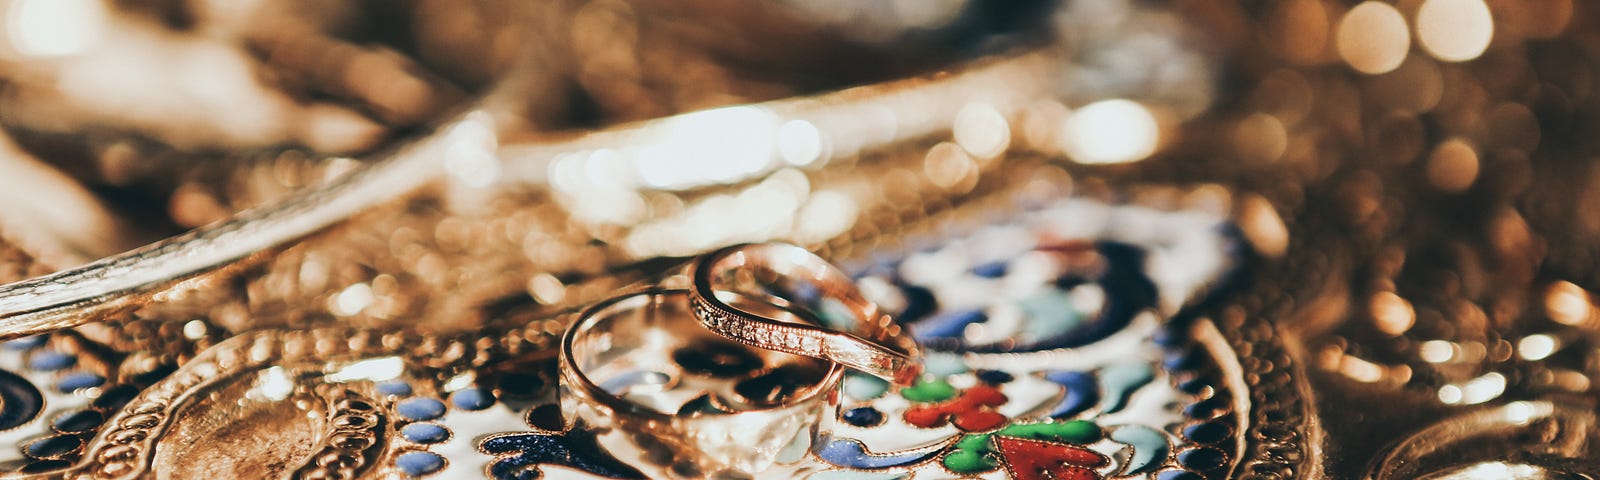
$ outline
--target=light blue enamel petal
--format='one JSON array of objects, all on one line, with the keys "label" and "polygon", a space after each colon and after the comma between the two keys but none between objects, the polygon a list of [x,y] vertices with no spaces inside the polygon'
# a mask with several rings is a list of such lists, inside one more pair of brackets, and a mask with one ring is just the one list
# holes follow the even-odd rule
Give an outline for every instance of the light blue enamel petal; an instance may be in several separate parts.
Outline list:
[{"label": "light blue enamel petal", "polygon": [[1155,371],[1147,364],[1139,363],[1113,365],[1102,368],[1098,375],[1103,395],[1101,406],[1102,413],[1113,413],[1123,409],[1130,395],[1139,388],[1153,380]]},{"label": "light blue enamel petal", "polygon": [[1024,312],[1027,321],[1024,331],[1024,338],[1035,340],[1054,337],[1076,328],[1082,324],[1084,319],[1066,292],[1056,288],[1047,288],[1019,300],[1016,305]]},{"label": "light blue enamel petal", "polygon": [[790,443],[781,449],[774,459],[781,464],[789,464],[800,461],[811,446],[811,429],[800,429]]},{"label": "light blue enamel petal", "polygon": [[949,353],[945,352],[925,352],[924,357],[924,371],[929,374],[940,377],[958,374],[967,372],[971,369],[960,354]]},{"label": "light blue enamel petal", "polygon": [[820,459],[837,466],[858,469],[880,469],[905,466],[919,463],[935,456],[942,451],[942,445],[904,452],[885,454],[876,454],[868,451],[863,443],[854,439],[826,436],[820,439],[815,452]]},{"label": "light blue enamel petal", "polygon": [[817,309],[816,313],[827,327],[837,330],[852,331],[861,327],[857,323],[857,317],[851,309],[839,300],[831,298],[822,298],[817,303]]},{"label": "light blue enamel petal", "polygon": [[1140,473],[1153,468],[1158,465],[1158,461],[1166,457],[1169,445],[1165,436],[1158,431],[1144,426],[1134,425],[1118,426],[1109,436],[1114,441],[1134,447],[1134,452],[1127,465],[1124,474]]},{"label": "light blue enamel petal", "polygon": [[843,390],[846,395],[855,400],[864,401],[878,398],[887,392],[889,384],[884,380],[872,376],[851,372],[846,374],[843,386]]}]

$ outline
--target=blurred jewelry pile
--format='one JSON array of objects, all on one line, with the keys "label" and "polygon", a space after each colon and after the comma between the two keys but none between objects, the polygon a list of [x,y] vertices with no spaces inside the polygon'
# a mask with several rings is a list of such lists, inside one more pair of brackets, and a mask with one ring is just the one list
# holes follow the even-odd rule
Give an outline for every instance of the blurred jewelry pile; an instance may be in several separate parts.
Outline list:
[{"label": "blurred jewelry pile", "polygon": [[1455,0],[1230,2],[1102,0],[996,2],[454,1],[0,0],[0,338],[0,471],[37,478],[632,478],[989,479],[1600,478],[1600,342],[1598,218],[1580,206],[1600,192],[1591,129],[1600,119],[1600,53],[1594,6],[1571,0]]}]

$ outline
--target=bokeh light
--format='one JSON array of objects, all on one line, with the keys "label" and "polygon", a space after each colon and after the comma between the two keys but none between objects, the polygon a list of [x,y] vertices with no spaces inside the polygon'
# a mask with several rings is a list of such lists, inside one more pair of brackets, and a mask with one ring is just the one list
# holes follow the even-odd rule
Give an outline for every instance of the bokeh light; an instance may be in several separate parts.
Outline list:
[{"label": "bokeh light", "polygon": [[1410,32],[1404,17],[1394,6],[1376,1],[1366,1],[1349,10],[1340,21],[1336,33],[1336,44],[1340,57],[1353,68],[1366,74],[1381,74],[1395,69],[1403,62],[1410,47]]},{"label": "bokeh light", "polygon": [[1379,331],[1392,335],[1399,335],[1405,333],[1414,325],[1416,318],[1415,312],[1410,302],[1392,292],[1381,292],[1373,296],[1369,304],[1369,310],[1375,321],[1375,325]]},{"label": "bokeh light", "polygon": [[1088,104],[1073,112],[1063,126],[1061,137],[1063,148],[1070,158],[1078,162],[1088,164],[1108,164],[1132,162],[1144,159],[1155,152],[1160,140],[1160,126],[1154,114],[1147,108],[1139,103],[1123,99],[1111,99]]},{"label": "bokeh light", "polygon": [[99,0],[13,0],[4,12],[4,27],[9,46],[13,54],[23,57],[55,57],[73,55],[85,52],[97,45],[105,34],[108,14],[104,4]]},{"label": "bokeh light", "polygon": [[1416,22],[1418,39],[1422,47],[1435,57],[1447,61],[1466,61],[1476,58],[1486,50],[1493,36],[1494,22],[1488,5],[1482,0],[1426,0],[1418,10]]},{"label": "bokeh light", "polygon": [[1009,124],[1004,116],[992,106],[984,103],[972,103],[964,107],[957,113],[952,131],[955,142],[975,157],[987,159],[995,157],[1006,150],[1010,143],[1012,134]]},{"label": "bokeh light", "polygon": [[1428,180],[1435,186],[1444,191],[1451,192],[1459,192],[1467,189],[1474,183],[1480,169],[1478,154],[1470,143],[1462,139],[1452,139],[1439,144],[1429,157],[1426,172]]},{"label": "bokeh light", "polygon": [[771,165],[775,151],[775,141],[781,124],[774,114],[758,107],[740,106],[708,110],[684,115],[674,119],[662,133],[660,142],[640,151],[637,159],[640,177],[645,184],[655,187],[683,187],[732,180],[764,170]]},{"label": "bokeh light", "polygon": [[1575,284],[1565,281],[1554,283],[1547,291],[1544,304],[1547,314],[1558,323],[1569,325],[1582,325],[1588,322],[1594,315],[1595,305],[1591,302],[1588,292]]},{"label": "bokeh light", "polygon": [[796,119],[786,122],[779,130],[778,135],[777,146],[779,153],[786,162],[793,165],[802,166],[809,165],[821,158],[824,153],[824,143],[820,132],[814,124],[808,121]]}]

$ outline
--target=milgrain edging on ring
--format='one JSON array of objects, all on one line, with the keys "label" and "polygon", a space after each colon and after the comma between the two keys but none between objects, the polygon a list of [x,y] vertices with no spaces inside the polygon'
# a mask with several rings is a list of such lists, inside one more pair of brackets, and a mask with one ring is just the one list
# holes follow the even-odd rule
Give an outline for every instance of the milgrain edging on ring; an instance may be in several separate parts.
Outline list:
[{"label": "milgrain edging on ring", "polygon": [[[689,290],[658,287],[641,287],[597,303],[588,307],[574,319],[572,324],[561,337],[560,349],[561,377],[574,382],[578,388],[574,389],[579,394],[598,401],[609,408],[627,410],[662,420],[672,420],[672,415],[653,413],[633,408],[633,404],[618,399],[582,374],[572,350],[577,342],[577,335],[588,332],[588,326],[585,320],[622,306],[641,297],[663,297],[677,295],[693,298]],[[835,377],[842,377],[842,370],[835,364],[829,370],[823,383],[835,381]],[[798,399],[806,402],[810,397]],[[749,344],[739,339],[733,339],[742,343]],[[694,301],[689,302],[692,311]],[[759,345],[750,346],[766,348]],[[812,395],[820,394],[814,391]]]},{"label": "milgrain edging on ring", "polygon": [[[810,379],[769,402],[707,414],[684,414],[635,401],[623,392],[603,389],[601,379],[588,377],[592,372],[604,370],[604,364],[630,357],[632,345],[619,352],[615,345],[631,345],[632,339],[617,340],[615,336],[651,336],[657,329],[689,329],[692,340],[707,341],[716,334],[699,329],[688,290],[650,286],[602,301],[584,310],[563,336],[560,350],[561,410],[573,416],[573,422],[593,434],[599,446],[615,454],[629,451],[617,458],[652,477],[668,476],[657,469],[693,468],[694,473],[675,473],[671,477],[698,477],[719,471],[740,472],[742,476],[775,474],[768,469],[782,463],[785,468],[809,468],[799,458],[779,460],[778,452],[795,444],[801,436],[817,436],[819,425],[836,417],[844,366],[800,355],[796,359],[827,370],[814,380]],[[622,323],[634,315],[661,316],[647,319],[646,327]],[[636,347],[657,353],[656,349],[677,347],[647,342]],[[754,303],[784,311],[786,307],[750,299]],[[628,458],[636,452],[641,458]]]},{"label": "milgrain edging on ring", "polygon": [[[691,308],[702,324],[718,334],[751,346],[829,360],[901,385],[910,385],[921,375],[920,348],[907,331],[862,295],[848,275],[835,266],[806,249],[788,243],[757,243],[728,246],[703,255],[692,262],[689,269]],[[781,271],[797,269],[829,297],[840,302],[855,318],[858,328],[846,331],[836,331],[817,326],[789,324],[738,310],[717,298],[713,278],[717,267],[726,259],[741,258],[747,260],[752,256],[769,260],[786,257],[793,263],[784,267],[768,265]]]},{"label": "milgrain edging on ring", "polygon": [[713,304],[698,296],[692,296],[693,312],[708,329],[727,338],[749,346],[775,350],[787,353],[815,357],[824,356],[825,333],[817,330],[781,325],[759,325]]}]

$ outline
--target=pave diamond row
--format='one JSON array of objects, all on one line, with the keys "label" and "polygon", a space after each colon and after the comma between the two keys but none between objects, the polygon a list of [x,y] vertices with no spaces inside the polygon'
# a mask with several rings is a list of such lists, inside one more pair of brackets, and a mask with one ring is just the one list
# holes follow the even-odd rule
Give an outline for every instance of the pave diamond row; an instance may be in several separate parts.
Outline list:
[{"label": "pave diamond row", "polygon": [[706,327],[719,334],[757,347],[810,356],[820,356],[822,352],[822,340],[802,330],[760,324],[730,313],[711,304],[703,298],[695,298],[692,307],[695,314]]}]

